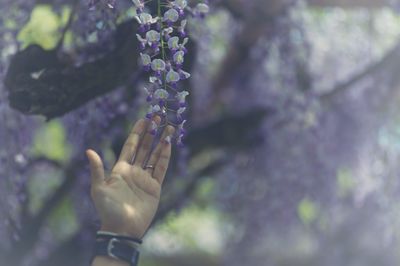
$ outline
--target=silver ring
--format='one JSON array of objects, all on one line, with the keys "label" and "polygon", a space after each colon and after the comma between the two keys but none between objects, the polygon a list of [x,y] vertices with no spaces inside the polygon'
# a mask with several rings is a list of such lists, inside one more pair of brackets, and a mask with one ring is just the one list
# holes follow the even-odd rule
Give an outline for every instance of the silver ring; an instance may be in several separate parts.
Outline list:
[{"label": "silver ring", "polygon": [[147,165],[143,168],[146,169],[153,169],[154,171],[155,166],[153,165]]}]

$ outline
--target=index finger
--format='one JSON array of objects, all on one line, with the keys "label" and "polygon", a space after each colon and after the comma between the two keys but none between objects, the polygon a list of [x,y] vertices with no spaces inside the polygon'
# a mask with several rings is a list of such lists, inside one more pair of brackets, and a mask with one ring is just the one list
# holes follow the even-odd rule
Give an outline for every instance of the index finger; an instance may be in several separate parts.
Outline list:
[{"label": "index finger", "polygon": [[127,139],[124,144],[118,160],[119,161],[123,161],[129,163],[131,163],[136,152],[141,137],[145,131],[147,127],[148,121],[144,120],[145,119],[141,119],[136,122],[131,131]]}]

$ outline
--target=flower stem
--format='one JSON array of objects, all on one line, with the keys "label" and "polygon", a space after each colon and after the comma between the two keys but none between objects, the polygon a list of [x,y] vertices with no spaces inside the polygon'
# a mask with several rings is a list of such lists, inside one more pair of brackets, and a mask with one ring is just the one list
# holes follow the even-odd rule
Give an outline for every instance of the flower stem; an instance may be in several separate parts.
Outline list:
[{"label": "flower stem", "polygon": [[[162,2],[161,0],[157,0],[158,5],[157,10],[158,8],[158,16],[160,20],[160,27],[161,39],[160,37],[161,43],[161,51],[162,59],[165,63],[166,62],[165,49],[166,48],[165,46],[163,32],[163,26],[162,17],[163,19],[161,7],[162,7]],[[168,91],[167,90],[166,74],[164,70],[163,76],[163,80],[164,90]],[[170,123],[169,122],[168,119],[168,115],[166,115],[166,124]],[[168,109],[168,106],[166,101],[164,109],[165,108]]]},{"label": "flower stem", "polygon": [[[164,40],[162,35],[163,29],[163,23],[164,22],[160,21],[160,25],[161,41],[161,48],[162,58],[165,63],[165,55]],[[161,0],[157,0],[158,2],[158,16],[160,19],[161,21],[162,17],[161,8],[162,3]]]}]

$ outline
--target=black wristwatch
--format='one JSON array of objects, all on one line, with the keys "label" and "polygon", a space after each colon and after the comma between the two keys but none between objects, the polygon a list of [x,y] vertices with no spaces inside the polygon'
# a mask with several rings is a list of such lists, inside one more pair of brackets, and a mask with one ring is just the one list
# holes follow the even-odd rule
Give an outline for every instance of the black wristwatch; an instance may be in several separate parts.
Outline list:
[{"label": "black wristwatch", "polygon": [[138,245],[142,243],[142,241],[138,239],[122,236],[107,232],[98,232],[96,236],[96,242],[94,251],[94,255],[92,261],[97,256],[102,256],[109,257],[127,262],[131,266],[137,266],[138,264],[139,256]]}]

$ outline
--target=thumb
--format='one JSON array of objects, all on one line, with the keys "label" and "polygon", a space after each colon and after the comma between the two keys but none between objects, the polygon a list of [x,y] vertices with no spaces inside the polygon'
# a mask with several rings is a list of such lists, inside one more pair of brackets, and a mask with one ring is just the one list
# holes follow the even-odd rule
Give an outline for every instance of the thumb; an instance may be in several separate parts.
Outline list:
[{"label": "thumb", "polygon": [[102,161],[100,157],[94,150],[90,149],[86,150],[86,155],[88,158],[90,164],[91,180],[92,186],[101,184],[104,181],[105,177],[104,167]]}]

